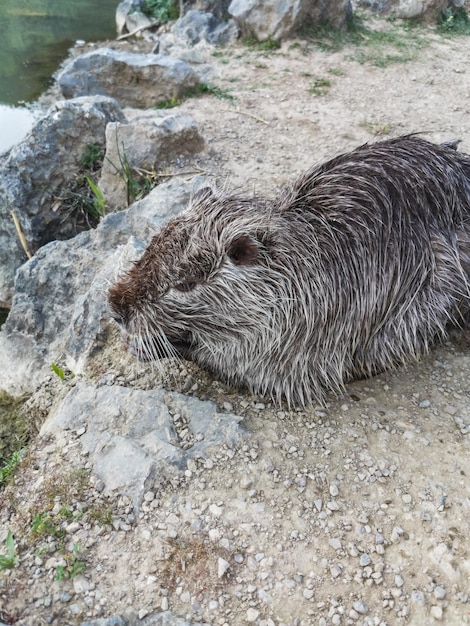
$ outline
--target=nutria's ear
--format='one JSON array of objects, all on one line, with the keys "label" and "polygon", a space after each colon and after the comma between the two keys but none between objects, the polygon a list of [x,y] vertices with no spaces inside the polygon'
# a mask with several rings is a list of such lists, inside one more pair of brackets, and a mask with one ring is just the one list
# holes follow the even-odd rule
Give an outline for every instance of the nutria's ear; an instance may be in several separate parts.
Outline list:
[{"label": "nutria's ear", "polygon": [[209,200],[214,194],[214,192],[212,188],[206,186],[199,189],[195,192],[191,199],[192,203],[197,204],[197,203]]},{"label": "nutria's ear", "polygon": [[232,241],[227,251],[229,257],[235,265],[252,265],[257,262],[259,254],[258,248],[255,242],[247,235],[242,235]]}]

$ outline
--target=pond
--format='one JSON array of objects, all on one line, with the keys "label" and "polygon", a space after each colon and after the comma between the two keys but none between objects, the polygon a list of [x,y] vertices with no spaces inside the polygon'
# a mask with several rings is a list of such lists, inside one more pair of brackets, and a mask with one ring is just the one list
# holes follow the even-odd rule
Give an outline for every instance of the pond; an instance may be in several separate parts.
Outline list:
[{"label": "pond", "polygon": [[69,49],[77,40],[97,41],[116,37],[115,14],[119,0],[0,0],[0,153],[22,139],[33,123],[34,113],[29,106],[51,83],[51,76],[59,68]]}]

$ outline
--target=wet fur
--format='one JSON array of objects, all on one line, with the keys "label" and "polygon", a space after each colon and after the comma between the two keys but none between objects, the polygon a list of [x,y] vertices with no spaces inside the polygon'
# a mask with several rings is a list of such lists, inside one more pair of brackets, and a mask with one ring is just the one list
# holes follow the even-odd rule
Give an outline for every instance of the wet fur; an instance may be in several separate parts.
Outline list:
[{"label": "wet fur", "polygon": [[357,148],[303,174],[273,202],[204,190],[195,195],[187,210],[173,219],[155,236],[141,259],[110,289],[109,300],[113,316],[128,330],[132,348],[140,359],[179,355],[190,359],[235,386],[245,386],[257,393],[303,405],[323,400],[327,391],[341,391],[345,381],[376,374],[425,353],[433,342],[444,337],[449,326],[467,323],[470,305],[470,157],[457,152],[453,144],[435,145],[416,136],[407,136]]}]

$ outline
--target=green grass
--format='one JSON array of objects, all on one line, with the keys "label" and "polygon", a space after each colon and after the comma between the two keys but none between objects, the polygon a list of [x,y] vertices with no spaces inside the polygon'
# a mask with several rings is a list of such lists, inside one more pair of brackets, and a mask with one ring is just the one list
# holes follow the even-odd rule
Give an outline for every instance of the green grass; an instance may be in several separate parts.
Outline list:
[{"label": "green grass", "polygon": [[14,473],[21,459],[23,452],[23,447],[21,449],[14,451],[11,456],[0,468],[0,486],[5,485]]},{"label": "green grass", "polygon": [[9,569],[13,568],[18,562],[18,557],[17,555],[13,536],[11,531],[9,529],[5,540],[5,544],[7,555],[0,555],[0,570]]},{"label": "green grass", "polygon": [[327,94],[332,85],[332,80],[325,78],[317,78],[311,84],[308,89],[309,92],[317,96],[322,96]]},{"label": "green grass", "polygon": [[243,39],[243,43],[247,46],[254,49],[265,52],[273,51],[279,49],[281,45],[279,41],[269,37],[265,40],[261,41],[257,39],[254,35],[249,35]]},{"label": "green grass", "polygon": [[321,50],[332,53],[348,47],[353,48],[351,58],[362,64],[366,63],[379,67],[385,67],[393,63],[404,63],[415,58],[420,50],[429,44],[424,29],[414,23],[394,21],[375,21],[381,28],[371,28],[366,24],[367,20],[355,13],[344,30],[335,29],[324,23],[317,28],[304,30],[303,36]]},{"label": "green grass", "polygon": [[178,19],[179,15],[179,9],[177,3],[173,0],[145,0],[142,12],[150,17],[155,19],[162,23],[166,23]]},{"label": "green grass", "polygon": [[457,8],[455,9],[449,8],[442,11],[438,24],[438,28],[437,29],[440,34],[447,36],[466,36],[470,35],[470,18],[464,8]]},{"label": "green grass", "polygon": [[163,101],[155,105],[154,108],[161,109],[173,108],[180,105],[185,99],[200,97],[206,95],[211,95],[219,99],[224,99],[234,103],[236,102],[236,98],[231,94],[229,90],[218,87],[209,83],[201,83],[190,89],[186,90],[180,98],[172,97],[171,99]]}]

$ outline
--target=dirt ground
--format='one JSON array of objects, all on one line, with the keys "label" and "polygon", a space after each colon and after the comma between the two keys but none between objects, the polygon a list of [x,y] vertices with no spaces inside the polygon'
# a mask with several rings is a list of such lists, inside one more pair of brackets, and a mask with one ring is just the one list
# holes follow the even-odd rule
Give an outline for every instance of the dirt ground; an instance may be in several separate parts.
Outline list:
[{"label": "dirt ground", "polygon": [[[150,485],[138,513],[125,498],[106,500],[92,476],[86,488],[53,492],[50,482],[62,483],[66,465],[81,462],[78,439],[59,451],[52,442],[38,441],[32,448],[27,465],[3,497],[0,522],[19,536],[31,522],[32,510],[27,503],[38,502],[36,523],[62,519],[65,532],[65,557],[52,530],[20,543],[18,567],[0,572],[0,621],[25,625],[72,625],[118,614],[129,623],[180,623],[152,621],[159,610],[195,623],[235,626],[251,623],[263,626],[389,625],[470,624],[470,335],[458,333],[421,361],[372,379],[348,385],[346,395],[307,411],[289,411],[215,385],[212,395],[223,408],[245,416],[246,441],[238,447],[221,447],[203,462],[192,462],[182,473]],[[405,30],[398,24],[379,23],[379,27],[399,33],[406,45],[389,44],[385,50],[367,40],[328,52],[306,40],[285,42],[280,49],[264,51],[243,45],[207,54],[218,93],[184,101],[177,109],[193,114],[207,143],[207,153],[185,167],[197,168],[229,187],[270,195],[306,168],[367,141],[417,131],[434,141],[461,139],[460,149],[470,153],[470,37],[447,39],[430,30]],[[107,518],[74,515],[87,507],[109,513]],[[57,517],[66,502],[71,516]],[[387,63],[385,54],[404,58]]]}]

